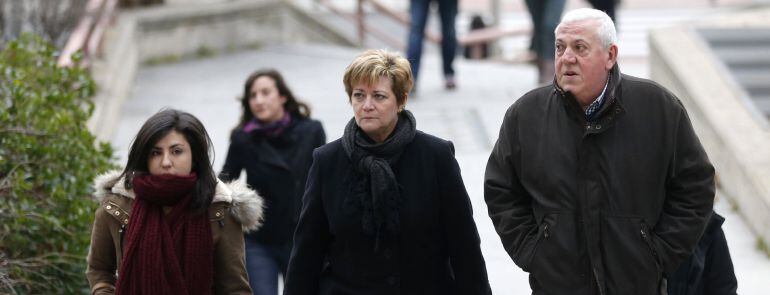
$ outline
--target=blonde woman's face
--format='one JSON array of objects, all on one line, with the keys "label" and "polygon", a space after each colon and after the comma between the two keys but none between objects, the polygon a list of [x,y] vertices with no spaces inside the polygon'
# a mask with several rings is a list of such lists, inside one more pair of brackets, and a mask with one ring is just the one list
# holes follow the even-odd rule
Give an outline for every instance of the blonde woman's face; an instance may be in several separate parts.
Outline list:
[{"label": "blonde woman's face", "polygon": [[390,78],[386,77],[380,77],[379,81],[374,85],[367,85],[367,83],[361,82],[354,86],[351,93],[351,103],[353,107],[355,119],[358,126],[372,139],[377,142],[382,142],[394,131],[397,122],[399,107],[396,97],[392,89],[392,82]]},{"label": "blonde woman's face", "polygon": [[148,169],[151,175],[162,175],[166,174],[183,176],[191,174],[192,168],[192,155],[190,145],[184,135],[174,130],[172,130],[155,144],[150,151],[148,159]]}]

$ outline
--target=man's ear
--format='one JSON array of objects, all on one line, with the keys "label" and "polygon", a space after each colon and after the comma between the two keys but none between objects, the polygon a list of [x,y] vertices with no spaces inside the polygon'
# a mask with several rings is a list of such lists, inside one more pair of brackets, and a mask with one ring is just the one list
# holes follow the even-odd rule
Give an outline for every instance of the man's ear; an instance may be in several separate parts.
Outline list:
[{"label": "man's ear", "polygon": [[611,44],[609,48],[608,49],[608,59],[606,64],[605,67],[608,71],[613,68],[617,61],[618,52],[618,48],[616,44]]}]

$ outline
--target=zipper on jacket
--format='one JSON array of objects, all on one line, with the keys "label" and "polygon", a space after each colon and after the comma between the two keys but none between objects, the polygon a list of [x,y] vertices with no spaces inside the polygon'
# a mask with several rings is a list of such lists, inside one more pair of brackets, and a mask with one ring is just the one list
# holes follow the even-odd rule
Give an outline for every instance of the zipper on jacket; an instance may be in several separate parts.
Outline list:
[{"label": "zipper on jacket", "polygon": [[604,295],[604,291],[600,283],[598,276],[598,271],[595,269],[597,268],[592,268],[594,275],[593,274],[596,284],[597,284],[597,288],[599,292],[600,295]]},{"label": "zipper on jacket", "polygon": [[642,222],[641,221],[641,226],[640,233],[643,240],[644,240],[652,254],[655,260],[655,264],[659,267],[661,267],[661,265],[659,265],[659,260],[658,254],[654,247],[653,246],[651,240],[650,242],[650,237],[648,234],[648,229],[646,223]]},{"label": "zipper on jacket", "polygon": [[[121,225],[121,227],[118,232],[119,234],[119,239],[120,247],[121,251],[124,251],[123,243],[124,239],[126,225]],[[122,252],[121,255],[122,257]]]},{"label": "zipper on jacket", "polygon": [[[548,223],[543,222],[543,229],[542,233],[538,233],[537,239],[535,243],[534,247],[537,248],[542,240],[546,239],[550,236]],[[527,266],[525,270],[525,271],[529,272],[530,265],[534,257],[534,252],[529,255],[529,256],[526,260],[526,264]]]}]

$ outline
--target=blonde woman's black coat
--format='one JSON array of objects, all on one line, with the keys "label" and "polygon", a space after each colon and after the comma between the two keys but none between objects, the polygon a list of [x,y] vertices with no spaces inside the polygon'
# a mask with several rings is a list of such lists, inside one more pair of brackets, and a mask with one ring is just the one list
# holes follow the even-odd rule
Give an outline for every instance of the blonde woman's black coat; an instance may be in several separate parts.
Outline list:
[{"label": "blonde woman's black coat", "polygon": [[296,233],[285,288],[284,295],[347,295],[384,294],[391,295],[419,294],[423,295],[490,294],[484,259],[481,252],[479,236],[473,219],[471,204],[463,183],[451,142],[417,131],[413,141],[407,145],[401,157],[392,167],[400,188],[402,202],[399,207],[400,234],[382,239],[375,251],[375,238],[362,232],[361,212],[348,207],[355,196],[351,192],[355,184],[354,169],[339,140],[330,143],[316,150],[303,201],[303,207]]},{"label": "blonde woman's black coat", "polygon": [[268,137],[253,133],[246,133],[239,129],[232,133],[230,145],[225,163],[219,177],[224,181],[238,179],[242,170],[246,170],[246,181],[250,188],[256,190],[264,199],[264,222],[261,230],[248,234],[248,237],[261,243],[273,245],[285,245],[290,242],[299,214],[301,199],[312,158],[312,151],[325,143],[326,137],[320,122],[312,119],[295,119],[279,136]]}]

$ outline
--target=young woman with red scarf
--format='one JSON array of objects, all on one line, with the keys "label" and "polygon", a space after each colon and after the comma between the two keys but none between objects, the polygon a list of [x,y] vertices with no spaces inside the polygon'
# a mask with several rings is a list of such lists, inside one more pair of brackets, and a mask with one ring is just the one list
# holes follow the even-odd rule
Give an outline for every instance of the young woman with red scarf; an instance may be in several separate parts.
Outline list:
[{"label": "young woman with red scarf", "polygon": [[98,177],[95,182],[96,198],[100,203],[93,226],[87,273],[92,294],[251,294],[245,270],[243,232],[255,230],[259,227],[262,216],[262,199],[253,191],[238,183],[225,184],[217,180],[210,163],[211,141],[201,122],[189,113],[168,109],[155,114],[145,122],[131,145],[126,166],[122,172],[116,171]]}]

